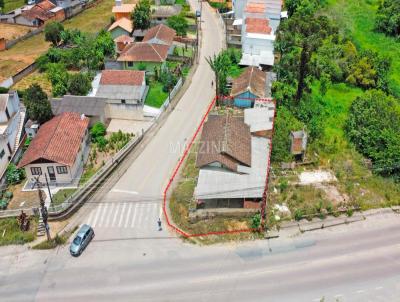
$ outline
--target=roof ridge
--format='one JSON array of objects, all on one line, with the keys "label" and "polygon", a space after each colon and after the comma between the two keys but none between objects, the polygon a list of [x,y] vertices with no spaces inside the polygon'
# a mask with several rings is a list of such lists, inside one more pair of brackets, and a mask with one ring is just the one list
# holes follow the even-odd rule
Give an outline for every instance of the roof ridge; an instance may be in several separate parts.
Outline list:
[{"label": "roof ridge", "polygon": [[146,43],[150,45],[151,45],[151,46],[155,52],[156,52],[159,57],[161,61],[163,60],[161,56],[158,51],[154,48],[153,43]]},{"label": "roof ridge", "polygon": [[[50,139],[48,140],[41,157],[38,158],[42,158],[44,157],[47,150],[49,146],[49,145],[53,138],[60,124],[62,119],[61,115],[65,115],[65,113],[62,113],[53,118],[57,118],[58,117],[57,125],[54,130],[52,134],[51,135]],[[50,119],[49,121],[51,121]]]},{"label": "roof ridge", "polygon": [[227,141],[228,139],[227,140],[228,132],[228,114],[226,114],[226,116],[224,126],[224,135],[223,139],[222,152],[227,153],[228,153],[227,147],[228,143]]}]

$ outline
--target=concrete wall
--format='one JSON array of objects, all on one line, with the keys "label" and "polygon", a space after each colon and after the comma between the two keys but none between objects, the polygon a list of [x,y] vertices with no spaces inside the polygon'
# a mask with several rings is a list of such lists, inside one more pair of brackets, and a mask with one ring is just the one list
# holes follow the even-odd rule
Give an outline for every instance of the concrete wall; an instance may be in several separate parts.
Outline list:
[{"label": "concrete wall", "polygon": [[106,118],[113,119],[125,119],[129,120],[140,119],[142,118],[142,108],[144,108],[140,105],[120,104],[107,104],[105,110],[106,114]]},{"label": "concrete wall", "polygon": [[[156,67],[159,68],[165,64],[166,63],[150,62],[142,62],[145,64],[146,68],[145,70],[149,72],[154,72],[154,68]],[[142,64],[139,62],[135,62],[134,61],[133,66],[128,66],[128,62],[123,62],[124,69],[130,70],[128,69],[135,70],[140,70],[139,67],[141,67]]]}]

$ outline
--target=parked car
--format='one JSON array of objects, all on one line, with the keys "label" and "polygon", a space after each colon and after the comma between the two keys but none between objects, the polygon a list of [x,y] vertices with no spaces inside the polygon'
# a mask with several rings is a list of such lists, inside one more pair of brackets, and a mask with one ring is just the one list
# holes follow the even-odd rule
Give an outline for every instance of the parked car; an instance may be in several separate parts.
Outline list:
[{"label": "parked car", "polygon": [[93,238],[95,235],[93,230],[91,226],[90,226],[86,224],[82,225],[73,241],[72,242],[70,246],[70,252],[72,256],[79,256]]}]

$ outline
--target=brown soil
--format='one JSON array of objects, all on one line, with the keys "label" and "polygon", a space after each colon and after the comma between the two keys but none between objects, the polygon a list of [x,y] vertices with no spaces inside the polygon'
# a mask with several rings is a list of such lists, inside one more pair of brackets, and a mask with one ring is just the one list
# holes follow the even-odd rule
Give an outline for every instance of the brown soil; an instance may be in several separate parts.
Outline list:
[{"label": "brown soil", "polygon": [[0,23],[0,37],[4,38],[7,40],[13,40],[20,37],[24,35],[32,30],[32,28],[25,26],[13,24]]},{"label": "brown soil", "polygon": [[35,191],[22,192],[22,190],[24,183],[13,186],[11,186],[8,190],[12,192],[13,192],[13,197],[8,206],[7,209],[15,209],[26,208],[39,207],[39,200],[38,193],[35,189]]}]

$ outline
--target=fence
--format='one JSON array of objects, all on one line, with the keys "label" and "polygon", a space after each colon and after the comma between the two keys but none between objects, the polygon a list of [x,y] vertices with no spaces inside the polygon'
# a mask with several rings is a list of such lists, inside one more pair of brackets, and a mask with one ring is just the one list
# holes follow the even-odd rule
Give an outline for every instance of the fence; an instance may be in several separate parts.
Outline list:
[{"label": "fence", "polygon": [[98,186],[98,184],[105,180],[105,179],[119,164],[136,145],[143,139],[144,133],[139,134],[120,150],[110,159],[106,162],[104,166],[100,169],[80,188],[66,200],[62,204],[54,206],[50,206],[48,210],[49,216],[49,220],[53,220],[61,218],[66,217],[74,210],[78,207],[91,195],[92,195]]},{"label": "fence", "polygon": [[168,106],[171,100],[177,93],[182,86],[183,84],[183,79],[181,76],[178,81],[174,88],[173,89],[169,94],[169,95],[166,99],[163,104],[160,108],[160,113],[165,110]]}]

